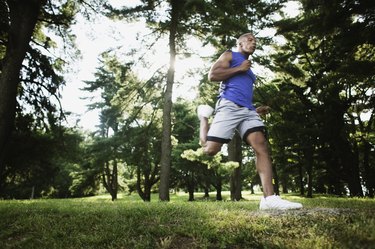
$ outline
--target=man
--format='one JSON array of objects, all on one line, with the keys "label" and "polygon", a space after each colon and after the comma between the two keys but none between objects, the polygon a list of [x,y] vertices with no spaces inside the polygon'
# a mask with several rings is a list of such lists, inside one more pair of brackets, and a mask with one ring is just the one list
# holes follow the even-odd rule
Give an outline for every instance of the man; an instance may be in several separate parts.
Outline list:
[{"label": "man", "polygon": [[256,50],[256,39],[251,33],[247,33],[240,36],[237,41],[237,51],[226,50],[212,66],[208,76],[210,81],[221,81],[221,91],[216,105],[214,118],[209,128],[208,119],[212,114],[213,110],[210,106],[204,105],[200,105],[197,110],[200,121],[200,142],[203,147],[205,153],[209,155],[214,155],[220,151],[223,144],[230,141],[236,128],[245,142],[252,147],[256,155],[256,167],[261,180],[264,194],[260,202],[260,209],[264,210],[269,209],[297,209],[302,208],[301,204],[284,200],[274,194],[272,182],[272,170],[270,157],[264,132],[265,128],[264,124],[259,115],[267,112],[269,108],[265,107],[255,108],[252,103],[253,93],[253,86],[256,78],[251,69],[251,63],[249,57]]}]

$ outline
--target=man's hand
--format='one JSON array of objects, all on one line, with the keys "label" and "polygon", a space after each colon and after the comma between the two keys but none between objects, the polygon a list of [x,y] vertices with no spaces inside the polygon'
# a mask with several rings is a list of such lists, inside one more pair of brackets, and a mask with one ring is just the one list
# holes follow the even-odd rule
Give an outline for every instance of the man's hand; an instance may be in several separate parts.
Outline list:
[{"label": "man's hand", "polygon": [[242,72],[245,72],[249,70],[251,66],[251,61],[249,60],[244,60],[240,66],[239,67]]},{"label": "man's hand", "polygon": [[268,113],[269,113],[269,112],[271,108],[268,106],[261,106],[256,108],[256,112],[260,115],[264,115]]}]

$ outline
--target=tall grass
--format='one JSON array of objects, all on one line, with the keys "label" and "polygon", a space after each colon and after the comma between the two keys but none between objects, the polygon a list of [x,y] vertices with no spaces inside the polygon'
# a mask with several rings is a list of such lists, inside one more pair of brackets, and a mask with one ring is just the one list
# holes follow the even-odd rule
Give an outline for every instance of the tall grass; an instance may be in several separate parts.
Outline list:
[{"label": "tall grass", "polygon": [[107,248],[180,248],[329,248],[375,248],[375,199],[339,198],[322,196],[308,199],[288,195],[286,199],[297,200],[304,204],[304,209],[296,211],[258,211],[259,195],[244,194],[245,200],[238,202],[222,201],[224,202],[205,201],[201,198],[194,202],[187,202],[187,195],[172,195],[170,203],[159,202],[155,195],[150,203],[144,203],[136,196],[120,196],[119,200],[112,202],[109,196],[73,199],[53,199],[0,201],[0,248]]}]

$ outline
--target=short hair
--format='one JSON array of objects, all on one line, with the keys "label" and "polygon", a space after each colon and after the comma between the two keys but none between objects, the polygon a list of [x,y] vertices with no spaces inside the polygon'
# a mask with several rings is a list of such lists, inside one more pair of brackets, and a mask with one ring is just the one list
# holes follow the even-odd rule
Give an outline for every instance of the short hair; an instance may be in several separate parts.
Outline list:
[{"label": "short hair", "polygon": [[251,33],[247,33],[243,34],[237,38],[237,40],[236,44],[239,45],[239,44],[244,38],[248,36],[251,36],[256,37]]}]

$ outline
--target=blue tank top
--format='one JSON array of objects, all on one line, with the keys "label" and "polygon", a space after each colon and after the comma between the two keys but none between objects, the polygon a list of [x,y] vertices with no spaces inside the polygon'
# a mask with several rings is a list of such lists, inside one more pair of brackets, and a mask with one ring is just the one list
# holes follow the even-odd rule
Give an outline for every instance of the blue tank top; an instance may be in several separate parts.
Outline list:
[{"label": "blue tank top", "polygon": [[[220,96],[233,102],[238,105],[246,107],[252,110],[256,110],[252,103],[253,93],[253,87],[256,77],[250,68],[248,71],[241,73],[237,74],[226,80],[221,83],[220,92]],[[230,66],[231,68],[239,66],[245,60],[247,60],[246,56],[238,52],[236,52],[229,50],[232,54],[232,59],[230,62]]]}]

